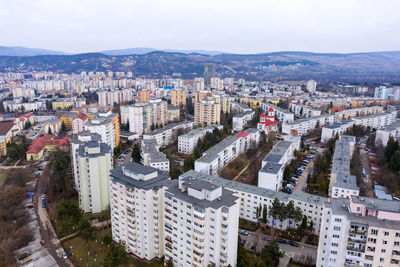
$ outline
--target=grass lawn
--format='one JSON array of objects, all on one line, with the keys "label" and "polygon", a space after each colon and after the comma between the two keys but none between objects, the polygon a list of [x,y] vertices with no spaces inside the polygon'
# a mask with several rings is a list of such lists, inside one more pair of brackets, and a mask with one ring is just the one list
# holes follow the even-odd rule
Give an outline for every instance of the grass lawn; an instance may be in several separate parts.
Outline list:
[{"label": "grass lawn", "polygon": [[[101,242],[105,235],[111,235],[111,228],[104,230],[100,230],[95,232],[98,242],[96,243],[95,239],[88,242],[88,246],[86,245],[86,241],[80,237],[76,237],[72,239],[68,240],[63,243],[63,246],[74,265],[78,267],[82,266],[97,266],[101,266],[110,249],[107,245],[102,245]],[[130,262],[120,266],[139,267],[159,267],[163,266],[162,262],[158,261],[153,261],[149,263],[141,261],[137,259],[130,255]],[[96,262],[94,257],[95,253],[97,255]]]},{"label": "grass lawn", "polygon": [[239,219],[239,228],[250,231],[256,231],[256,230],[258,227],[257,223],[252,222],[247,220],[241,219]]}]

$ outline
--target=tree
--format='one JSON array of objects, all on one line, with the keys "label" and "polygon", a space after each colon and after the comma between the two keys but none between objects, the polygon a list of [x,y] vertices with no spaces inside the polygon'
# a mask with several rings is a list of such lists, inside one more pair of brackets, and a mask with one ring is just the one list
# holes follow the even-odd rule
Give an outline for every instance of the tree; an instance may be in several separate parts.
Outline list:
[{"label": "tree", "polygon": [[399,150],[399,143],[396,141],[395,141],[393,137],[390,137],[388,141],[387,145],[385,149],[385,154],[386,162],[389,162],[396,151]]},{"label": "tree", "polygon": [[249,256],[246,250],[243,246],[240,245],[241,239],[241,238],[239,235],[238,242],[237,259],[237,267],[248,267],[249,263]]},{"label": "tree", "polygon": [[282,205],[280,201],[276,198],[275,198],[269,210],[269,217],[270,215],[273,219],[272,226],[272,236],[274,236],[274,226],[276,222],[277,219],[280,218],[282,211]]},{"label": "tree", "polygon": [[62,132],[66,132],[67,128],[63,120],[62,122],[62,127],[61,128]]},{"label": "tree", "polygon": [[272,239],[263,249],[261,252],[261,258],[267,267],[268,266],[278,266],[279,262],[279,258],[281,257],[280,248],[279,250],[279,245],[275,239]]},{"label": "tree", "polygon": [[166,267],[173,267],[173,263],[172,258],[169,258],[169,259],[166,264]]},{"label": "tree", "polygon": [[89,221],[83,218],[79,223],[78,229],[79,233],[80,236],[87,241],[91,238],[93,237],[93,233],[94,229],[93,228],[89,222]]},{"label": "tree", "polygon": [[265,225],[267,222],[267,206],[264,204],[262,212],[262,221]]},{"label": "tree", "polygon": [[299,230],[304,230],[306,229],[308,225],[307,220],[307,216],[304,215],[301,223],[299,227]]},{"label": "tree", "polygon": [[391,157],[390,162],[389,160],[388,168],[396,172],[400,171],[400,150],[397,150]]},{"label": "tree", "polygon": [[194,160],[192,156],[190,156],[184,160],[184,171],[186,172],[190,170],[193,170],[194,168]]},{"label": "tree", "polygon": [[140,163],[141,159],[141,153],[139,145],[136,143],[135,143],[132,150],[132,160],[137,163]]},{"label": "tree", "polygon": [[104,266],[107,267],[114,267],[128,262],[128,256],[123,246],[121,245],[116,245],[111,248],[106,257],[104,260]]}]

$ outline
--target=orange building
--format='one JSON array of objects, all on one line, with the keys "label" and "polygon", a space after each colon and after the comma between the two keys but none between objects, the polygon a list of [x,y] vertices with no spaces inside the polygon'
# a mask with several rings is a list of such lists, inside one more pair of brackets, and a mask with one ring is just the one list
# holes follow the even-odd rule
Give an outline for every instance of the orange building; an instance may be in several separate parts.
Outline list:
[{"label": "orange building", "polygon": [[138,92],[138,98],[139,102],[146,102],[146,103],[150,101],[150,99],[151,91],[149,90],[142,90]]}]

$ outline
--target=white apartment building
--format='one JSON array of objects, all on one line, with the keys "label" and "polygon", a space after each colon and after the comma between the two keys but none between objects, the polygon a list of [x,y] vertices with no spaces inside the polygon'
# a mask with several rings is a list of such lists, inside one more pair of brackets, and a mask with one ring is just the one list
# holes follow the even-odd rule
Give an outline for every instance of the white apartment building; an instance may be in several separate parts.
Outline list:
[{"label": "white apartment building", "polygon": [[159,170],[132,162],[118,167],[110,171],[110,202],[112,233],[112,237],[115,242],[124,242],[126,251],[142,259],[150,260],[163,257],[164,253],[164,222],[163,209],[164,187],[170,182],[169,177]]},{"label": "white apartment building", "polygon": [[239,209],[238,198],[234,196],[232,192],[225,189],[221,186],[215,185],[207,181],[186,175],[185,177],[180,177],[178,183],[175,179],[167,188],[164,195],[164,243],[165,261],[172,259],[174,266],[186,267],[187,266],[207,266],[213,262],[216,266],[236,266],[237,247],[239,222]]},{"label": "white apartment building", "polygon": [[[313,221],[315,227],[313,232],[318,235],[320,231],[321,218],[322,218],[323,203],[329,200],[326,198],[317,196],[302,192],[295,191],[291,194],[284,193],[279,191],[271,190],[222,178],[198,172],[191,170],[181,175],[181,177],[195,177],[232,191],[237,198],[238,196],[240,203],[239,218],[254,222],[259,222],[259,218],[256,217],[256,210],[257,208],[266,206],[268,211],[273,201],[276,199],[286,204],[290,201],[293,201],[294,206],[301,208],[302,212],[307,218],[309,222]],[[289,228],[297,228],[301,222],[295,222],[288,219],[283,221],[278,220],[274,226],[280,229],[285,230]],[[273,217],[267,216],[267,222],[268,226],[272,226]]]},{"label": "white apartment building", "polygon": [[72,167],[74,171],[74,184],[77,191],[79,190],[78,187],[79,182],[78,178],[78,174],[76,162],[77,162],[76,156],[76,152],[81,144],[84,144],[90,141],[101,141],[101,137],[100,135],[96,133],[92,133],[89,131],[83,131],[78,134],[73,134],[70,140],[71,151],[70,149]]},{"label": "white apartment building", "polygon": [[307,134],[312,130],[318,127],[321,127],[326,125],[330,125],[335,123],[335,115],[322,115],[320,116],[306,118],[294,121],[290,123],[284,123],[282,126],[282,132],[288,134],[290,134],[298,136],[306,135]]},{"label": "white apartment building", "polygon": [[150,99],[149,103],[136,103],[133,105],[129,106],[129,115],[128,119],[129,123],[129,131],[141,135],[144,133],[150,132],[153,125],[156,126],[161,127],[167,124],[168,118],[167,106],[167,102],[160,99]]},{"label": "white apartment building", "polygon": [[392,137],[396,140],[399,140],[400,138],[400,121],[398,120],[392,124],[377,130],[376,132],[375,143],[377,146],[381,144],[382,144],[385,148],[390,138],[391,137]]},{"label": "white apartment building", "polygon": [[164,147],[176,141],[179,133],[185,133],[193,129],[194,122],[190,121],[182,121],[184,122],[172,123],[167,125],[162,128],[157,129],[149,133],[147,133],[143,135],[143,139],[155,139],[160,147]]},{"label": "white apartment building", "polygon": [[171,180],[159,170],[131,162],[122,166],[119,166],[110,172],[110,190],[112,234],[114,242],[124,242],[126,250],[139,258],[148,260],[165,256],[165,262],[172,258],[174,266],[206,266],[212,262],[217,266],[236,266],[238,230],[239,212],[238,198],[234,196],[232,192],[198,178],[187,175],[176,180]]},{"label": "white apartment building", "polygon": [[101,142],[105,143],[111,147],[113,150],[116,146],[116,137],[115,133],[114,120],[108,119],[110,118],[97,116],[92,119],[92,120],[85,123],[84,128],[87,131],[89,131],[93,133],[98,133],[101,137]]},{"label": "white apartment building", "polygon": [[342,135],[348,129],[354,125],[354,121],[353,120],[349,120],[347,121],[343,121],[339,123],[322,127],[321,138],[321,142],[324,143],[325,143],[330,139],[336,136],[337,135]]},{"label": "white apartment building", "polygon": [[396,201],[351,196],[349,199],[333,199],[329,202],[325,202],[323,212],[321,229],[324,229],[319,236],[319,243],[316,267],[358,266],[363,267],[392,267],[400,265],[400,203]]},{"label": "white apartment building", "polygon": [[289,110],[295,114],[296,116],[301,117],[309,118],[310,117],[320,116],[321,115],[321,111],[313,108],[313,107],[308,106],[295,103],[290,103],[289,106]]},{"label": "white apartment building", "polygon": [[159,149],[160,147],[155,139],[142,139],[141,146],[141,163],[145,166],[153,167],[154,168],[163,171],[169,172],[170,168],[170,164],[169,160],[164,153],[160,152]]},{"label": "white apartment building", "polygon": [[209,126],[195,129],[185,134],[179,136],[178,139],[178,152],[180,153],[187,154],[191,154],[199,141],[199,140],[203,139],[207,132],[212,133],[216,128],[220,130],[224,127],[222,126],[215,125],[211,125]]},{"label": "white apartment building", "polygon": [[97,92],[98,96],[98,101],[100,106],[114,106],[114,104],[120,104],[127,103],[131,101],[132,101],[133,97],[131,89],[124,89],[120,90],[116,89],[111,89],[113,90],[105,90],[99,91]]},{"label": "white apartment building", "polygon": [[358,196],[359,194],[359,188],[356,182],[356,177],[350,173],[350,163],[354,149],[356,141],[354,136],[350,136],[342,135],[339,140],[336,141],[335,145],[335,149],[333,157],[331,170],[329,190],[328,192],[330,197],[335,198],[347,198],[353,195]]},{"label": "white apartment building", "polygon": [[312,94],[316,92],[317,82],[314,80],[310,80],[308,81],[307,82],[307,88],[308,92],[312,93]]},{"label": "white apartment building", "polygon": [[379,135],[383,132],[381,130],[378,135],[378,130],[385,127],[389,127],[396,121],[397,115],[397,111],[386,111],[386,112],[370,115],[368,116],[356,117],[351,120],[347,121],[343,121],[339,123],[322,127],[321,142],[325,142],[336,135],[336,134],[340,135],[348,129],[354,125],[358,125],[366,127],[370,127],[372,129],[377,129],[377,136],[381,136]]},{"label": "white apartment building", "polygon": [[273,108],[277,119],[280,123],[289,123],[294,121],[294,113],[292,113],[288,111],[278,107],[272,104],[268,103],[261,103],[261,108],[263,111],[263,112],[268,114],[268,110],[271,106]]},{"label": "white apartment building", "polygon": [[97,141],[88,141],[80,144],[79,146],[75,151],[76,155],[74,156],[75,160],[74,165],[76,169],[76,176],[74,180],[78,182],[76,186],[78,188],[79,202],[79,206],[85,213],[87,212],[98,213],[109,209],[110,198],[109,195],[109,172],[112,168],[113,162],[113,154],[110,145]]},{"label": "white apartment building", "polygon": [[277,191],[281,189],[282,185],[284,167],[294,158],[294,151],[299,150],[300,142],[300,138],[296,138],[296,141],[279,141],[263,160],[261,168],[258,175],[258,187],[264,188]]},{"label": "white apartment building", "polygon": [[43,123],[43,129],[45,134],[50,133],[56,135],[61,131],[62,127],[62,121],[58,118],[53,118],[49,120],[48,120]]},{"label": "white apartment building", "polygon": [[227,165],[233,160],[240,154],[246,151],[250,146],[251,142],[248,141],[254,141],[254,144],[258,144],[260,134],[258,129],[249,129],[245,132],[241,132],[234,136],[229,136],[214,146],[203,153],[203,156],[195,161],[195,170],[203,173],[213,175],[217,175],[221,169]]},{"label": "white apartment building", "polygon": [[11,100],[7,100],[3,101],[3,106],[5,111],[7,112],[22,111],[26,112],[42,110],[46,110],[46,102],[42,100],[38,100],[36,101],[23,103],[21,98],[16,98],[18,99]]},{"label": "white apartment building", "polygon": [[254,117],[255,113],[255,112],[251,110],[252,111],[246,111],[242,113],[236,115],[232,118],[233,130],[234,131],[242,131],[252,119]]}]

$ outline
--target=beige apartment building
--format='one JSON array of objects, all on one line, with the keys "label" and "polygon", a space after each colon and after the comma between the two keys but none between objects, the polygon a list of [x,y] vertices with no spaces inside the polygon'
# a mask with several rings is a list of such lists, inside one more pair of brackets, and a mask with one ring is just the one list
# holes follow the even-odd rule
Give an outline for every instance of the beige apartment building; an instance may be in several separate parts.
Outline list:
[{"label": "beige apartment building", "polygon": [[220,104],[214,101],[208,100],[201,100],[200,102],[196,102],[195,105],[195,112],[194,116],[196,126],[208,126],[214,124],[219,125],[220,123]]},{"label": "beige apartment building", "polygon": [[186,106],[186,91],[183,89],[173,89],[175,90],[171,90],[171,104],[176,107]]}]

